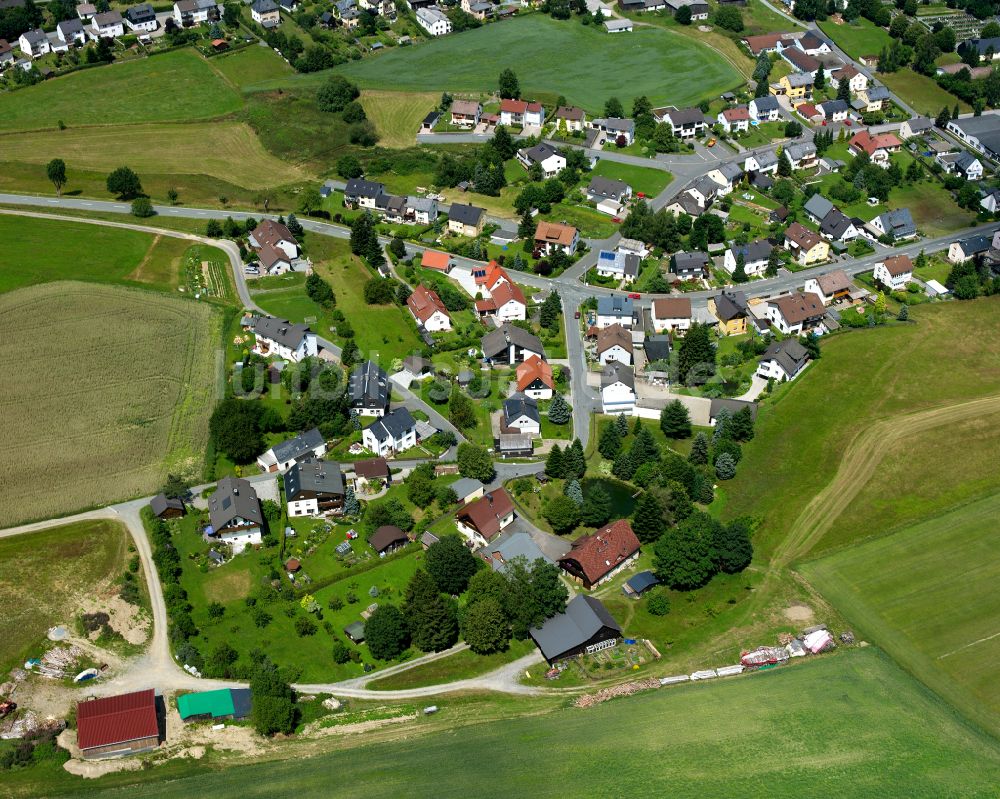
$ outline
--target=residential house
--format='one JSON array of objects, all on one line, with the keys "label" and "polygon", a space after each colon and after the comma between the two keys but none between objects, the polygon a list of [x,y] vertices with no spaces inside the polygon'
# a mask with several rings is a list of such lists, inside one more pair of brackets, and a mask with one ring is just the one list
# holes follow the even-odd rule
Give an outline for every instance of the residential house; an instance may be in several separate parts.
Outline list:
[{"label": "residential house", "polygon": [[780,105],[776,97],[770,95],[751,100],[749,104],[749,108],[752,118],[759,122],[777,121],[780,117]]},{"label": "residential house", "polygon": [[621,146],[631,145],[635,139],[635,129],[634,120],[619,118],[596,118],[589,123],[590,128],[598,130],[606,136],[607,140]]},{"label": "residential house", "polygon": [[632,12],[657,11],[666,8],[665,0],[620,0],[619,4],[623,11]]},{"label": "residential house", "polygon": [[820,297],[814,294],[794,292],[768,301],[765,313],[770,322],[784,335],[799,335],[814,329],[820,325],[826,312],[824,305]]},{"label": "residential house", "polygon": [[707,303],[708,309],[718,320],[718,330],[721,335],[741,335],[747,333],[747,321],[749,313],[747,297],[743,292],[723,290],[718,296],[708,299]]},{"label": "residential house", "polygon": [[873,274],[875,282],[892,291],[900,291],[905,290],[908,283],[913,279],[913,263],[908,255],[894,255],[885,258],[882,262],[876,264]]},{"label": "residential house", "polygon": [[820,225],[820,233],[832,241],[839,244],[847,244],[861,235],[864,224],[860,219],[849,218],[838,209],[834,208],[822,221]]},{"label": "residential house", "polygon": [[473,275],[475,284],[478,291],[485,297],[490,297],[495,289],[499,286],[505,283],[512,283],[508,274],[496,261],[491,260],[487,265],[483,266],[477,265],[473,266]]},{"label": "residential house", "polygon": [[676,334],[684,334],[690,327],[692,320],[692,305],[689,297],[668,297],[652,300],[651,319],[653,330],[657,333],[669,332]]},{"label": "residential house", "polygon": [[514,521],[515,515],[513,500],[505,488],[500,488],[487,492],[483,497],[461,507],[455,514],[457,530],[470,541],[475,548],[484,547],[497,538],[503,530]]},{"label": "residential house", "polygon": [[831,53],[832,51],[828,43],[819,37],[815,32],[810,30],[794,41],[794,46],[808,54],[813,56],[817,56]]},{"label": "residential house", "polygon": [[570,552],[559,560],[559,565],[570,578],[588,590],[603,584],[635,562],[640,554],[640,543],[627,519],[620,519],[590,534],[582,536],[573,542]]},{"label": "residential house", "polygon": [[948,122],[946,129],[955,135],[979,153],[983,154],[995,161],[1000,159],[1000,115],[993,113],[985,113],[980,116],[963,118]]},{"label": "residential house", "polygon": [[835,207],[831,201],[820,194],[816,193],[809,198],[802,208],[815,223],[820,224],[823,220]]},{"label": "residential house", "polygon": [[388,412],[390,401],[390,387],[387,373],[373,361],[369,360],[354,366],[348,379],[347,394],[351,412],[363,416],[372,416],[379,417],[383,416]]},{"label": "residential house", "polygon": [[634,325],[635,310],[633,300],[629,297],[622,294],[613,294],[599,297],[597,305],[596,328],[602,329],[614,324],[618,324],[630,330]]},{"label": "residential house", "polygon": [[728,162],[719,165],[707,173],[707,176],[717,184],[717,195],[722,196],[727,195],[733,191],[743,177],[743,169],[738,163]]},{"label": "residential house", "polygon": [[387,486],[391,481],[391,471],[387,461],[380,457],[356,462],[353,468],[353,481],[357,490],[364,491],[371,485],[377,483]]},{"label": "residential house", "polygon": [[525,169],[530,170],[535,164],[539,165],[545,179],[556,177],[566,167],[567,161],[562,152],[546,142],[542,142],[532,147],[519,149],[516,154],[517,159]]},{"label": "residential house", "polygon": [[538,437],[541,429],[537,400],[522,394],[516,394],[504,401],[501,412],[500,427],[500,433],[512,433]]},{"label": "residential house", "polygon": [[719,188],[719,184],[707,175],[702,175],[696,179],[692,185],[687,191],[690,195],[694,197],[699,206],[703,208],[707,208],[711,205],[718,193]]},{"label": "residential house", "polygon": [[810,102],[803,102],[795,106],[795,112],[808,121],[814,124],[821,124],[825,118],[816,105]]},{"label": "residential house", "polygon": [[57,35],[62,42],[67,45],[84,45],[87,41],[87,34],[84,28],[83,23],[79,18],[71,18],[59,22],[57,26]]},{"label": "residential house", "polygon": [[418,24],[431,36],[439,36],[446,35],[452,32],[452,24],[448,17],[436,6],[419,7],[415,13]]},{"label": "residential house", "polygon": [[550,255],[556,251],[561,251],[571,256],[575,251],[579,241],[579,234],[576,228],[571,226],[542,220],[537,223],[534,239],[534,244],[536,251],[540,251],[543,255]]},{"label": "residential house", "polygon": [[441,119],[441,113],[437,110],[431,110],[425,117],[421,124],[421,133],[427,133],[432,132]]},{"label": "residential house", "polygon": [[402,370],[408,374],[411,380],[421,381],[434,375],[434,364],[429,360],[417,355],[411,355],[403,359]]},{"label": "residential house", "polygon": [[776,174],[779,160],[774,150],[767,150],[759,153],[752,153],[748,155],[744,162],[744,169],[747,173],[764,174]]},{"label": "residential house", "polygon": [[448,231],[460,236],[475,237],[482,233],[485,216],[485,209],[468,204],[452,203],[450,207],[448,218]]},{"label": "residential house", "polygon": [[435,251],[431,250],[425,250],[421,257],[421,266],[424,268],[442,272],[447,275],[453,265],[450,254],[446,252]]},{"label": "residential house", "polygon": [[989,187],[980,188],[980,207],[989,213],[994,214],[1000,209],[1000,189]]},{"label": "residential house", "polygon": [[95,14],[91,21],[92,27],[92,34],[94,38],[118,38],[125,34],[124,22],[121,13],[117,11],[109,11],[107,12]]},{"label": "residential house", "polygon": [[661,121],[670,125],[674,136],[683,139],[690,139],[703,134],[707,131],[709,122],[699,107],[693,107],[678,109],[672,106],[653,110],[654,116]]},{"label": "residential house", "polygon": [[661,583],[652,571],[646,570],[638,573],[625,582],[622,586],[622,591],[625,596],[631,599],[637,600],[645,593]]},{"label": "residential house", "polygon": [[462,10],[469,14],[479,21],[485,21],[488,17],[493,16],[495,9],[494,5],[490,2],[486,2],[486,0],[462,0],[460,6]]},{"label": "residential house", "polygon": [[156,749],[160,741],[155,691],[151,688],[132,693],[79,701],[76,711],[76,743],[84,759],[103,759],[140,753]]},{"label": "residential house", "polygon": [[812,168],[816,166],[818,162],[818,155],[815,145],[811,142],[803,142],[801,143],[793,143],[786,146],[783,151],[790,161],[793,170],[802,170]]},{"label": "residential house", "polygon": [[[538,560],[555,566],[554,560],[547,555],[538,545],[529,533],[522,531],[509,531],[502,534],[493,542],[486,547],[479,550],[478,555],[489,564],[492,570],[501,573],[505,572],[516,559],[522,559],[526,564],[533,565]],[[559,554],[570,549],[567,543],[564,548],[559,546]]]},{"label": "residential house", "polygon": [[793,338],[780,341],[772,341],[760,358],[756,374],[765,379],[773,379],[779,382],[794,379],[805,367],[809,360],[808,353],[802,344]]},{"label": "residential house", "polygon": [[602,413],[616,415],[620,413],[631,415],[635,406],[636,398],[634,374],[631,367],[614,361],[603,366],[601,378]]},{"label": "residential house", "polygon": [[251,483],[243,478],[226,477],[218,482],[216,490],[208,500],[210,527],[205,533],[209,537],[230,545],[235,554],[239,554],[249,545],[260,545],[264,520],[260,502]]},{"label": "residential house", "polygon": [[522,100],[502,99],[500,106],[500,121],[503,125],[522,127],[535,126],[539,127],[543,124],[545,116],[544,109],[540,103]]},{"label": "residential house", "polygon": [[257,458],[257,463],[263,472],[285,472],[297,463],[308,459],[321,458],[327,451],[327,445],[325,439],[316,427],[294,437],[276,444]]},{"label": "residential house", "polygon": [[358,208],[375,209],[380,197],[386,194],[385,185],[380,182],[366,180],[362,178],[353,178],[347,181],[344,191],[344,205],[350,208]]},{"label": "residential house", "polygon": [[555,386],[552,367],[536,355],[531,355],[521,363],[517,365],[515,377],[516,390],[526,396],[536,399],[552,399]]},{"label": "residential house", "polygon": [[420,197],[409,194],[406,198],[406,208],[405,221],[422,225],[428,225],[436,221],[439,213],[437,200],[427,197]]},{"label": "residential house", "polygon": [[[176,23],[182,27],[186,27],[219,20],[221,16],[219,7],[215,0],[177,0],[173,6],[173,16]],[[277,14],[277,7],[272,0],[257,0],[251,8],[251,15],[254,20],[267,27],[263,21],[257,19],[253,10],[257,3],[268,3],[274,6],[274,13]],[[261,19],[269,19],[271,15],[263,14]]]},{"label": "residential house", "polygon": [[818,109],[821,113],[827,122],[839,122],[848,119],[851,113],[851,107],[846,101],[838,99],[826,101],[819,105]]},{"label": "residential house", "polygon": [[307,459],[293,465],[284,478],[284,487],[289,517],[313,516],[342,513],[345,497],[345,488],[343,476],[338,462]]},{"label": "residential house", "polygon": [[684,213],[693,218],[697,218],[705,211],[705,207],[700,203],[698,198],[689,191],[685,191],[675,197],[673,201],[664,208],[665,212],[679,215]]},{"label": "residential house", "polygon": [[368,539],[369,544],[381,558],[405,547],[409,542],[407,535],[399,527],[392,525],[385,525],[378,528]]},{"label": "residential house", "polygon": [[489,296],[475,301],[475,309],[480,317],[491,316],[501,323],[526,319],[526,299],[520,287],[516,284],[508,280],[495,285]]},{"label": "residential house", "polygon": [[458,502],[464,505],[472,502],[485,496],[485,485],[480,481],[473,478],[461,478],[450,485],[454,492]]},{"label": "residential house", "polygon": [[806,266],[822,262],[829,258],[829,244],[816,233],[806,228],[798,222],[794,222],[785,230],[784,239],[785,248],[793,253],[794,258],[799,265]]},{"label": "residential house", "polygon": [[902,145],[899,139],[892,133],[886,133],[873,135],[866,129],[855,134],[850,140],[849,149],[853,155],[859,155],[862,151],[868,154],[872,163],[888,169],[890,162],[890,154],[899,151]]},{"label": "residential house", "polygon": [[451,118],[451,124],[456,126],[473,128],[479,123],[482,112],[482,106],[478,101],[470,100],[463,100],[459,99],[453,101],[450,108]]},{"label": "residential house", "polygon": [[641,264],[641,260],[638,255],[632,253],[601,250],[598,254],[596,269],[599,276],[615,278],[630,283],[637,278]]},{"label": "residential house", "polygon": [[[799,72],[783,76],[777,83],[770,86],[771,94],[787,96],[793,105],[797,102],[810,99],[812,95],[814,76],[814,72]],[[815,60],[801,52],[801,58]],[[793,49],[785,52],[799,53]]]},{"label": "residential house", "polygon": [[682,280],[700,280],[708,277],[708,257],[705,253],[697,251],[690,252],[677,252],[671,258],[671,272]]},{"label": "residential house", "polygon": [[905,120],[900,124],[900,137],[905,140],[919,136],[925,135],[932,131],[934,122],[926,117],[916,117],[911,119]]},{"label": "residential house", "polygon": [[366,448],[380,457],[386,457],[403,452],[415,446],[418,442],[416,422],[407,408],[403,407],[388,412],[362,430],[362,443]]},{"label": "residential house", "polygon": [[566,606],[566,610],[546,620],[541,626],[532,628],[529,632],[533,640],[549,665],[582,654],[589,654],[614,647],[623,634],[621,626],[610,614],[599,599],[581,594],[574,597]]},{"label": "residential house", "polygon": [[125,21],[130,30],[149,33],[158,29],[158,23],[155,11],[150,3],[146,2],[130,7],[126,10],[125,17]]},{"label": "residential house", "polygon": [[743,132],[749,130],[750,117],[750,113],[747,106],[742,105],[727,109],[719,113],[717,118],[719,123],[727,133],[732,133]]},{"label": "residential house", "polygon": [[807,279],[804,286],[804,291],[808,294],[813,294],[819,297],[825,307],[837,301],[849,298],[856,288],[849,277],[843,269],[838,269],[821,275]]},{"label": "residential house", "polygon": [[545,359],[544,349],[538,337],[520,327],[515,326],[509,323],[504,323],[498,328],[487,333],[481,340],[481,347],[484,359],[489,363],[496,364],[515,365],[528,359],[533,355],[543,360]]},{"label": "residential house", "polygon": [[15,61],[15,58],[12,46],[4,39],[0,39],[0,70],[4,69]]},{"label": "residential house", "polygon": [[308,357],[318,356],[317,336],[306,325],[294,323],[279,318],[263,316],[255,319],[252,330],[256,338],[254,352],[266,357],[276,357],[287,361],[299,362]]},{"label": "residential house", "polygon": [[865,111],[869,113],[883,110],[891,106],[891,95],[887,87],[880,85],[870,85],[866,88],[858,93],[859,98],[865,102]]},{"label": "residential house", "polygon": [[[91,3],[82,3],[77,5],[75,9],[77,14],[78,18],[84,21],[90,21],[97,12],[96,5]],[[0,8],[4,7],[3,6],[2,2],[0,2]]]},{"label": "residential house", "polygon": [[613,361],[629,366],[633,365],[633,346],[631,332],[618,324],[613,324],[598,331],[596,350],[599,363],[604,366]]},{"label": "residential house", "polygon": [[734,245],[726,250],[723,261],[723,267],[730,275],[734,274],[741,255],[744,262],[744,271],[747,276],[763,275],[767,267],[771,253],[774,247],[767,239],[761,239],[741,245]]},{"label": "residential house", "polygon": [[958,241],[952,242],[949,247],[948,254],[948,261],[954,264],[958,264],[989,251],[991,246],[991,241],[989,236],[985,235],[976,235]]},{"label": "residential house", "polygon": [[648,373],[662,366],[662,362],[667,362],[669,358],[671,343],[669,334],[657,334],[655,335],[647,335],[643,343],[643,348],[646,359],[645,371]]},{"label": "residential house", "polygon": [[51,52],[51,45],[47,35],[40,29],[32,29],[21,34],[18,40],[18,46],[22,53],[31,58],[37,58],[47,53]]},{"label": "residential house", "polygon": [[646,258],[649,254],[649,249],[641,242],[635,239],[625,238],[620,238],[616,246],[616,252],[633,253],[637,255],[640,259]]},{"label": "residential house", "polygon": [[292,265],[299,255],[299,246],[297,241],[286,225],[269,219],[264,219],[257,226],[248,236],[248,241],[250,245],[256,252],[266,271],[270,274],[280,274],[291,269]]},{"label": "residential house", "polygon": [[436,292],[419,284],[407,298],[407,306],[418,325],[429,332],[442,332],[451,330],[451,318],[445,306]]},{"label": "residential house", "polygon": [[943,167],[946,172],[958,175],[969,181],[977,181],[983,178],[983,165],[973,154],[965,150],[955,153],[938,155],[935,160]]},{"label": "residential house", "polygon": [[582,108],[561,106],[555,112],[554,117],[557,129],[563,129],[569,132],[575,132],[582,131],[586,123],[586,115]]},{"label": "residential house", "polygon": [[160,519],[178,518],[184,516],[186,512],[186,508],[182,499],[174,497],[167,497],[165,494],[161,493],[153,497],[149,506],[154,516]]},{"label": "residential house", "polygon": [[909,209],[903,208],[887,211],[876,217],[869,223],[872,229],[876,231],[880,237],[885,236],[895,242],[915,238],[918,234]]},{"label": "residential house", "polygon": [[586,190],[586,196],[588,201],[599,203],[606,200],[610,200],[619,205],[626,203],[632,196],[632,188],[625,181],[598,176],[593,176]]},{"label": "residential house", "polygon": [[964,55],[968,52],[973,52],[981,59],[986,59],[991,61],[1000,58],[1000,37],[988,37],[986,38],[970,38],[960,43],[957,49],[959,53]]},{"label": "residential house", "polygon": [[761,35],[751,36],[744,37],[741,41],[747,48],[754,57],[758,57],[761,52],[773,53],[777,52],[784,47],[794,46],[795,39],[793,34],[785,33],[770,33]]}]

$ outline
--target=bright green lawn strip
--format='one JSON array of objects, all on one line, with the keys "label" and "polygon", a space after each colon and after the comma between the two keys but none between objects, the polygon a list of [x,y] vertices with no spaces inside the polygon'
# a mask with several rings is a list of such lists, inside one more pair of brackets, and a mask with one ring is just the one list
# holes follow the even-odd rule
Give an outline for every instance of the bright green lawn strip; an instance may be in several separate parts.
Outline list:
[{"label": "bright green lawn strip", "polygon": [[1000,544],[1000,527],[995,523],[1000,513],[1000,493],[898,532],[803,565],[806,575],[869,639],[882,647],[921,680],[993,733],[1000,731],[1000,687],[995,678],[995,665],[1000,652],[997,622],[1000,617],[1000,595],[994,589],[1000,577],[1000,562],[995,555]]},{"label": "bright green lawn strip", "polygon": [[653,197],[660,193],[672,180],[670,172],[601,159],[591,172],[591,176],[603,176],[608,178],[622,180],[629,184],[635,193],[644,193],[649,197]]},{"label": "bright green lawn strip", "polygon": [[831,21],[827,21],[819,23],[821,30],[849,55],[856,59],[864,55],[878,55],[883,48],[891,46],[893,41],[886,30],[876,26],[867,19],[861,18],[852,23],[839,25]]},{"label": "bright green lawn strip", "polygon": [[0,130],[34,129],[55,126],[61,121],[68,125],[102,125],[157,121],[180,121],[211,118],[234,112],[242,106],[242,100],[236,91],[227,85],[195,51],[184,49],[156,57],[77,72],[6,95],[0,120]]},{"label": "bright green lawn strip", "polygon": [[446,657],[369,683],[366,687],[375,690],[399,690],[440,684],[482,675],[523,656],[535,649],[534,643],[530,639],[526,641],[512,641],[507,651],[488,655],[478,655],[469,650],[464,650]]}]

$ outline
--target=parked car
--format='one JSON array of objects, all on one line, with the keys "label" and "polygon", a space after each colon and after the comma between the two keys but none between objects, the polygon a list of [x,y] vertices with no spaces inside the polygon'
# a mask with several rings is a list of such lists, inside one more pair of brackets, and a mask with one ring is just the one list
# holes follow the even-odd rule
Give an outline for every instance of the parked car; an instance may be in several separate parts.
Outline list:
[{"label": "parked car", "polygon": [[578,310],[577,310],[574,315],[575,320],[576,319],[580,319],[581,317],[581,312]]},{"label": "parked car", "polygon": [[641,295],[639,294],[641,293],[633,292],[628,295],[630,299],[640,299]]}]

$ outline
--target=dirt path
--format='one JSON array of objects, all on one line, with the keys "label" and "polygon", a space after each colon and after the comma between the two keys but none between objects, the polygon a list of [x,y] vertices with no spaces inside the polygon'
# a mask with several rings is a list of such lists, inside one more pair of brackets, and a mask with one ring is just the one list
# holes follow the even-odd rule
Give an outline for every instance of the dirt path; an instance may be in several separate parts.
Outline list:
[{"label": "dirt path", "polygon": [[1000,394],[974,400],[881,420],[859,432],[847,447],[836,474],[829,484],[817,494],[797,518],[783,544],[775,553],[771,566],[782,567],[808,554],[874,474],[888,448],[902,439],[934,428],[990,413],[1000,411]]}]

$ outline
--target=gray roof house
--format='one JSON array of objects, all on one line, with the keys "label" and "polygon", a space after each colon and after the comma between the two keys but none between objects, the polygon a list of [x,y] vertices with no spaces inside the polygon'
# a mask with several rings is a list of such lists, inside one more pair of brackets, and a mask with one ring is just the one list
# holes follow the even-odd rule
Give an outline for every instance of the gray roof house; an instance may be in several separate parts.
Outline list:
[{"label": "gray roof house", "polygon": [[364,200],[369,200],[374,201],[381,195],[385,193],[385,188],[384,184],[374,181],[369,181],[362,178],[351,178],[347,183],[344,192],[344,199],[346,204],[355,205]]},{"label": "gray roof house", "polygon": [[891,95],[887,87],[880,85],[871,86],[867,89],[866,93],[869,103],[880,101],[884,102],[890,99]]},{"label": "gray roof house", "polygon": [[691,252],[678,252],[673,255],[671,259],[671,268],[673,273],[683,278],[694,277],[701,277],[705,276],[706,268],[708,261],[707,255],[702,252],[695,251]]},{"label": "gray roof house", "polygon": [[885,212],[874,219],[872,224],[878,231],[894,240],[909,238],[916,236],[917,232],[915,224],[909,209],[903,208]]},{"label": "gray roof house", "polygon": [[517,394],[505,400],[503,404],[503,414],[505,423],[509,426],[511,422],[515,421],[522,417],[525,417],[536,424],[540,424],[540,417],[536,400],[521,394]]},{"label": "gray roof house", "polygon": [[295,464],[286,474],[284,480],[284,489],[289,508],[289,515],[296,515],[291,504],[308,500],[315,500],[319,511],[331,510],[342,507],[345,493],[345,486],[339,463],[331,461],[314,460],[310,458]]},{"label": "gray roof house", "polygon": [[209,499],[209,518],[214,535],[219,535],[227,531],[245,528],[260,528],[264,522],[259,500],[253,487],[246,479],[227,477],[219,481],[215,492]]},{"label": "gray roof house", "polygon": [[296,461],[311,457],[321,457],[326,451],[326,441],[317,428],[313,428],[290,439],[280,442],[258,457],[257,463],[264,472],[283,471],[294,465]]},{"label": "gray roof house", "polygon": [[161,493],[152,498],[150,502],[150,507],[154,515],[158,518],[173,518],[185,515],[185,506],[183,501],[179,498],[167,497],[165,494]]},{"label": "gray roof house", "polygon": [[716,316],[723,322],[728,322],[734,319],[747,316],[748,312],[748,302],[745,293],[740,291],[728,291],[724,290],[714,299],[716,310]]},{"label": "gray roof house", "polygon": [[597,318],[605,317],[618,321],[626,326],[631,327],[634,314],[634,304],[631,298],[620,294],[600,296],[597,305]]},{"label": "gray roof house", "polygon": [[481,346],[484,358],[499,363],[517,364],[526,359],[527,355],[534,354],[545,360],[544,348],[539,338],[528,331],[509,323],[505,323],[500,327],[488,333],[481,339]]},{"label": "gray roof house", "polygon": [[794,337],[780,341],[773,341],[759,358],[761,365],[773,360],[780,367],[788,378],[794,377],[804,367],[808,360],[808,352]]},{"label": "gray roof house", "polygon": [[529,533],[522,531],[515,531],[508,533],[504,533],[491,544],[479,550],[478,554],[488,563],[494,571],[505,572],[516,558],[522,558],[529,565],[538,559],[554,565],[554,561],[541,550]]},{"label": "gray roof house", "polygon": [[615,384],[620,383],[633,389],[634,391],[635,383],[634,372],[630,366],[621,363],[617,361],[611,361],[602,368],[601,383],[602,389]]},{"label": "gray roof house", "polygon": [[552,617],[539,626],[530,630],[531,636],[548,663],[583,653],[591,646],[596,646],[621,637],[622,629],[600,601],[594,597],[578,594],[567,604],[565,612]]},{"label": "gray roof house", "polygon": [[630,186],[625,182],[621,180],[607,178],[602,176],[594,176],[587,187],[587,198],[593,200],[597,199],[600,200],[609,199],[620,202],[630,194]]},{"label": "gray roof house", "polygon": [[397,441],[403,439],[411,430],[416,431],[416,422],[407,408],[403,407],[394,410],[381,417],[366,428],[380,443],[388,441]]},{"label": "gray roof house", "polygon": [[819,224],[834,208],[834,204],[828,199],[817,193],[812,195],[803,206],[804,210]]},{"label": "gray roof house", "polygon": [[452,203],[448,216],[449,220],[460,224],[474,227],[479,225],[482,218],[485,213],[485,209],[476,206],[457,203]]},{"label": "gray roof house", "polygon": [[351,408],[364,415],[382,416],[388,409],[390,400],[390,392],[389,381],[387,373],[371,360],[355,366],[350,375],[348,385],[348,395]]},{"label": "gray roof house", "polygon": [[838,209],[834,208],[822,221],[820,225],[820,232],[835,242],[843,241],[857,236],[858,232],[858,226],[854,224],[853,220],[845,215]]}]

